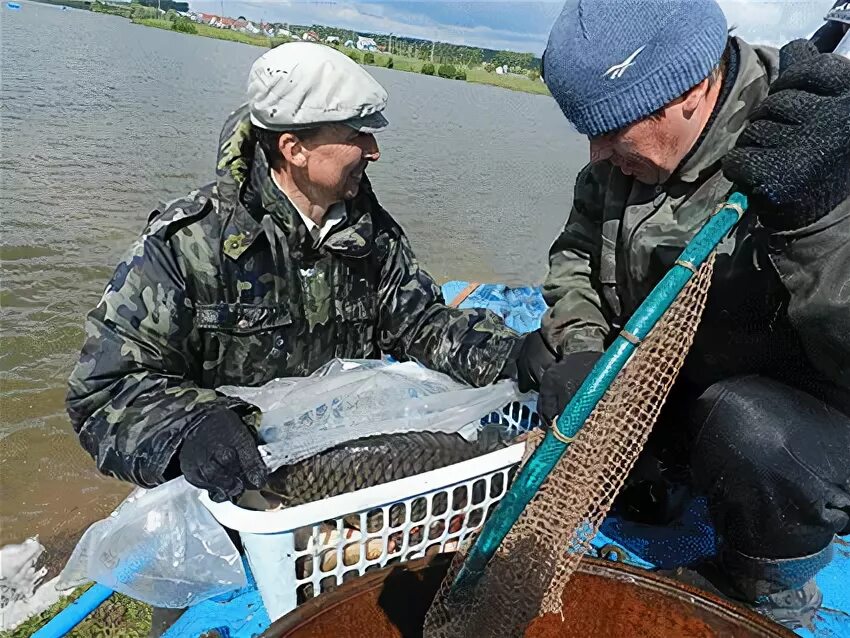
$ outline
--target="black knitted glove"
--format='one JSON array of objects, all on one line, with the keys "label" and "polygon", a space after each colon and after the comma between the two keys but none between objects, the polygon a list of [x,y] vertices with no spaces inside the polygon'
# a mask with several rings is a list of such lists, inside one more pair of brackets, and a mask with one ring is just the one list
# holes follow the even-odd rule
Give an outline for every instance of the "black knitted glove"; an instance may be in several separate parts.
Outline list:
[{"label": "black knitted glove", "polygon": [[749,124],[722,162],[725,176],[750,197],[751,205],[763,226],[778,231],[799,229],[816,221],[827,214],[850,195],[850,62],[838,55],[819,53],[814,45],[805,40],[797,40],[781,48],[780,75],[771,88],[769,95],[753,113]]},{"label": "black knitted glove", "polygon": [[537,409],[544,421],[544,425],[548,426],[564,409],[576,393],[601,356],[599,352],[584,351],[565,355],[561,361],[552,365],[546,369],[540,387]]},{"label": "black knitted glove", "polygon": [[539,390],[540,384],[546,369],[557,361],[557,355],[548,345],[540,330],[527,334],[523,339],[522,345],[515,362],[516,366],[516,377],[519,388],[523,392]]},{"label": "black knitted glove", "polygon": [[230,410],[221,410],[205,417],[186,438],[179,453],[180,468],[186,480],[194,486],[208,490],[211,499],[216,502],[236,499],[247,489],[259,489],[265,485],[268,477],[268,471],[259,453],[256,440],[249,428],[236,413]]}]

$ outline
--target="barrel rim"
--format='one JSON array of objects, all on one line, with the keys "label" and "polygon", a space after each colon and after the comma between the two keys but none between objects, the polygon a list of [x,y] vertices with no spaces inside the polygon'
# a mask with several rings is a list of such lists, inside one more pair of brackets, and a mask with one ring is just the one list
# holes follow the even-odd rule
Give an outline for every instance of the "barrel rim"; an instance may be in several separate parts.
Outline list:
[{"label": "barrel rim", "polygon": [[[676,597],[709,610],[716,610],[721,614],[741,623],[743,628],[763,633],[765,637],[796,638],[796,634],[745,606],[654,571],[639,568],[619,562],[585,556],[577,568],[578,573],[638,584],[651,590]],[[259,638],[278,638],[289,635],[314,618],[320,611],[335,608],[357,596],[361,596],[382,586],[383,582],[397,569],[416,572],[427,569],[433,563],[442,563],[447,568],[454,554],[442,553],[388,566],[364,575],[341,585],[335,590],[322,594],[305,602],[274,622]]]}]

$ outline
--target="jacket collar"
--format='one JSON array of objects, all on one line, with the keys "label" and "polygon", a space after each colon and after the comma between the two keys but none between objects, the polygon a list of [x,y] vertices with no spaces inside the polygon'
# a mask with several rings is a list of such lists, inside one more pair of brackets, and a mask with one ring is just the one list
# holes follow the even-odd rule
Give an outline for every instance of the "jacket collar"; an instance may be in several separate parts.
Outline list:
[{"label": "jacket collar", "polygon": [[671,184],[677,181],[692,183],[697,181],[706,171],[714,172],[723,156],[733,147],[738,137],[743,130],[751,113],[761,102],[767,94],[770,83],[777,73],[769,52],[765,54],[738,38],[733,38],[732,45],[736,50],[738,57],[737,72],[732,86],[697,148],[684,162],[669,181]]}]

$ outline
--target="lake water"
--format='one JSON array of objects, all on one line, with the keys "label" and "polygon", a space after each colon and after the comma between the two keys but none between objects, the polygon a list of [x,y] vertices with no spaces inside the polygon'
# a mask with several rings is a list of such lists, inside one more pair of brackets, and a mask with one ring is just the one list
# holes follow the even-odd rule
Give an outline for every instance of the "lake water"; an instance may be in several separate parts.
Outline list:
[{"label": "lake water", "polygon": [[[74,436],[63,408],[66,380],[83,340],[83,315],[96,304],[119,256],[142,228],[151,208],[213,179],[217,138],[223,120],[242,100],[249,66],[264,49],[141,27],[121,18],[24,2],[21,11],[0,10],[2,50],[0,207],[2,214],[2,346],[0,350],[0,545],[37,533],[49,547],[69,546],[89,522],[107,514],[128,490],[126,485],[99,475]],[[395,71],[367,67],[388,90],[390,129],[378,136],[383,158],[368,171],[379,199],[406,230],[421,261],[438,278],[514,283],[539,283],[545,275],[547,248],[566,219],[575,175],[587,157],[586,143],[569,127],[551,98]]]}]

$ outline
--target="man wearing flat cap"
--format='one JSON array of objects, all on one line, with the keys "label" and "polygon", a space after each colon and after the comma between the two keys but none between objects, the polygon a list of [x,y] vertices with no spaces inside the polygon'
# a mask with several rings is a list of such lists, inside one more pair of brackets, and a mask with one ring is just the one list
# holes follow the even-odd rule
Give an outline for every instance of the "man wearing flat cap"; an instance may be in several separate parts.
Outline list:
[{"label": "man wearing flat cap", "polygon": [[208,491],[216,502],[236,498],[246,489],[263,487],[267,477],[254,434],[259,410],[243,401],[220,394],[214,389],[225,384],[257,386],[277,377],[308,375],[333,358],[379,358],[383,352],[402,360],[414,360],[473,385],[487,385],[500,376],[519,338],[490,312],[447,308],[436,283],[419,265],[401,228],[379,204],[364,171],[380,154],[374,134],[385,128],[386,91],[364,69],[335,49],[313,43],[288,43],[260,56],[250,71],[247,104],[229,116],[221,135],[216,182],[153,212],[143,233],[119,264],[98,306],[88,315],[85,344],[71,379],[67,404],[72,423],[101,471],[144,487],[152,487],[182,473],[189,482]]}]

